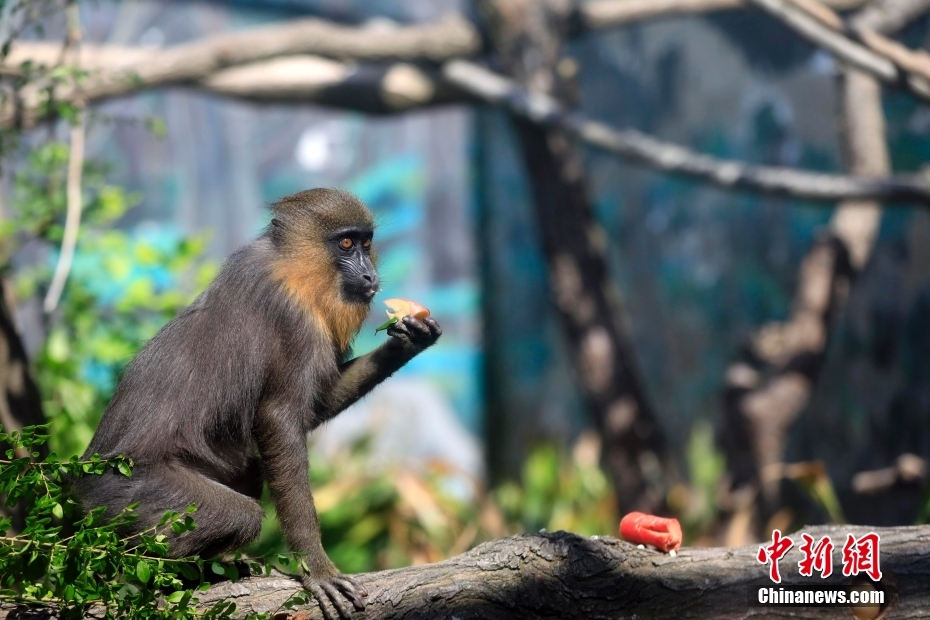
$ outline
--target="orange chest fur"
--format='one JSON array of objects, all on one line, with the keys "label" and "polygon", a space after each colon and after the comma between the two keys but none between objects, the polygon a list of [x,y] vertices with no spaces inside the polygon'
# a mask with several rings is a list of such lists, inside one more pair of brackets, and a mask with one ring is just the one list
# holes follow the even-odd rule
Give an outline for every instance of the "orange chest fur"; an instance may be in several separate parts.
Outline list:
[{"label": "orange chest fur", "polygon": [[347,352],[369,311],[368,305],[346,303],[342,300],[338,275],[332,267],[322,261],[303,263],[291,261],[283,261],[275,265],[273,272],[275,277],[281,284],[286,294],[318,329],[322,330],[337,349],[342,353]]}]

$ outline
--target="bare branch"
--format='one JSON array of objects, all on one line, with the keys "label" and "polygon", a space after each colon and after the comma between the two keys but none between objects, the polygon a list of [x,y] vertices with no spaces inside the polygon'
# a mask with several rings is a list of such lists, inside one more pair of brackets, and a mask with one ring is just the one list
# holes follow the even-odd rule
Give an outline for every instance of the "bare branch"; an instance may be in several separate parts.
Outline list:
[{"label": "bare branch", "polygon": [[583,27],[592,30],[607,29],[647,20],[691,14],[698,14],[723,10],[743,8],[746,4],[741,0],[594,0],[582,4],[577,8]]},{"label": "bare branch", "polygon": [[[85,133],[84,115],[81,109],[76,123],[70,130],[70,149],[66,185],[66,219],[60,255],[50,285],[43,302],[43,309],[48,315],[56,309],[72,266],[80,225],[82,210],[82,176],[84,163]],[[76,0],[70,0],[67,8],[68,28],[68,38],[63,55],[63,60],[73,46],[80,46],[81,36],[80,18]]]},{"label": "bare branch", "polygon": [[[474,55],[480,51],[480,37],[474,25],[463,17],[452,14],[437,22],[427,24],[395,25],[379,22],[359,27],[346,26],[319,19],[299,19],[238,32],[218,34],[162,49],[156,48],[129,48],[106,45],[83,45],[78,60],[83,67],[91,71],[120,69],[135,72],[144,83],[154,81],[159,83],[193,81],[204,77],[222,68],[292,54],[309,54],[344,60],[400,60],[441,62],[451,58]],[[61,46],[47,41],[15,41],[3,65],[5,70],[16,72],[22,62],[28,60],[41,64],[53,65]]]},{"label": "bare branch", "polygon": [[[748,4],[743,0],[592,0],[579,5],[578,12],[581,23],[586,29],[595,30],[611,28],[648,20],[745,8]],[[837,10],[844,10],[856,8],[865,4],[867,0],[826,0],[825,4]]]},{"label": "bare branch", "polygon": [[82,198],[81,183],[84,155],[85,127],[83,117],[70,131],[70,151],[67,176],[67,204],[65,225],[60,253],[52,279],[43,302],[43,311],[48,314],[53,312],[56,308],[70,272],[76,248],[82,211]]},{"label": "bare branch", "polygon": [[923,484],[927,477],[928,469],[928,464],[926,460],[914,454],[904,453],[897,458],[894,465],[883,469],[859,472],[852,478],[852,487],[859,494],[876,494],[886,492],[897,484],[918,486]]},{"label": "bare branch", "polygon": [[342,62],[315,56],[301,55],[283,57],[223,70],[198,82],[197,86],[219,94],[260,102],[278,102],[313,103],[374,114],[394,113],[411,109],[451,103],[465,103],[475,101],[468,94],[450,84],[440,76],[436,70],[408,63],[378,64],[362,64]]},{"label": "bare branch", "polygon": [[[882,107],[880,86],[874,78],[857,70],[848,69],[843,72],[841,91],[842,99],[843,139],[850,172],[858,177],[873,178],[886,176],[891,173],[891,159],[886,139],[885,120]],[[829,223],[832,231],[848,250],[851,265],[857,273],[864,267],[871,253],[881,220],[880,204],[874,201],[845,201],[840,203]]]},{"label": "bare branch", "polygon": [[862,179],[844,175],[816,173],[787,168],[759,166],[719,159],[696,153],[681,146],[661,141],[632,129],[617,130],[568,111],[551,97],[521,88],[515,82],[468,61],[455,60],[444,65],[443,75],[456,86],[489,103],[504,106],[515,114],[535,122],[564,129],[592,146],[620,156],[628,160],[666,173],[682,175],[730,188],[739,188],[802,199],[825,201],[859,199],[930,204],[930,183],[922,177],[901,175],[877,179]]},{"label": "bare branch", "polygon": [[[338,59],[399,60],[421,60],[437,62],[452,58],[472,55],[480,50],[480,38],[474,26],[462,17],[451,16],[429,25],[347,27],[315,19],[296,20],[283,24],[234,33],[217,35],[162,50],[132,50],[123,56],[123,49],[87,46],[82,50],[80,62],[91,74],[78,85],[68,84],[55,87],[53,93],[55,101],[68,101],[79,96],[88,102],[98,101],[152,87],[197,82],[227,68],[294,54],[314,54]],[[23,88],[18,102],[6,100],[0,108],[0,127],[11,127],[17,122],[26,127],[33,126],[44,117],[48,83],[37,83]],[[45,60],[46,65],[53,65],[53,50],[48,43],[17,42],[3,66],[3,72],[16,73],[24,59]]]},{"label": "bare branch", "polygon": [[851,22],[854,28],[870,30],[888,35],[899,31],[922,15],[930,11],[930,0],[873,0],[852,18]]},{"label": "bare branch", "polygon": [[[418,104],[429,105],[465,99],[461,93],[448,89],[425,69],[399,64],[383,70],[369,66],[339,65],[311,58],[318,56],[338,60],[391,60],[435,62],[479,53],[481,40],[474,25],[460,16],[451,16],[438,23],[425,25],[348,27],[310,18],[243,32],[217,35],[162,50],[104,45],[83,45],[76,62],[90,74],[78,87],[73,84],[59,85],[53,90],[55,100],[68,102],[79,96],[90,103],[154,87],[176,84],[195,84],[225,94],[257,100],[293,100],[310,101],[369,112],[388,112]],[[669,15],[700,12],[745,6],[744,0],[594,0],[578,8],[583,23],[590,28],[601,28]],[[47,115],[48,82],[37,83],[23,89],[18,100],[0,103],[0,128],[33,126]],[[17,41],[0,69],[0,74],[20,74],[22,62],[29,61],[35,66],[54,66],[61,46],[50,42]],[[895,43],[871,37],[871,44],[909,70],[930,74],[930,65]],[[894,0],[900,3],[889,16],[877,18],[893,24],[923,10],[928,0]],[[888,80],[898,73],[893,62],[882,56],[877,65]],[[862,0],[831,0],[827,3],[835,8],[851,8]],[[372,88],[379,76],[390,79],[376,87],[384,92],[372,99]],[[881,21],[874,22],[864,18],[863,27],[883,29]],[[396,98],[391,93],[399,87],[402,92]],[[247,89],[247,80],[255,87]]]},{"label": "bare branch", "polygon": [[[548,97],[523,91],[514,83],[471,63],[448,65],[445,76],[429,68],[400,62],[386,65],[356,64],[306,55],[289,55],[228,67],[194,78],[201,70],[188,72],[189,81],[180,80],[180,74],[163,73],[149,82],[126,78],[118,88],[95,88],[92,82],[66,94],[92,103],[147,88],[179,82],[227,95],[258,101],[281,101],[310,102],[373,113],[389,113],[418,107],[479,99],[508,107],[512,112],[534,120],[569,129],[589,144],[666,173],[680,174],[726,187],[825,201],[856,199],[927,203],[930,192],[928,181],[916,175],[861,180],[842,175],[820,174],[785,168],[757,166],[712,158],[650,137],[635,130],[617,130],[568,112]],[[164,62],[157,59],[167,51],[120,47],[84,45],[79,53],[81,66],[102,75],[130,75],[129,67]],[[29,59],[38,64],[54,63],[60,47],[44,43],[19,42],[0,70],[17,71],[19,62]],[[24,94],[20,109],[24,126],[31,126],[42,119],[42,91],[38,88]],[[0,107],[0,127],[11,127],[18,118],[12,101]],[[212,47],[213,36],[196,44]]]},{"label": "bare branch", "polygon": [[925,52],[912,50],[871,30],[848,30],[843,24],[842,20],[826,7],[815,0],[746,0],[780,20],[810,41],[826,50],[838,59],[877,78],[886,84],[904,89],[925,101],[930,101],[930,56]]}]

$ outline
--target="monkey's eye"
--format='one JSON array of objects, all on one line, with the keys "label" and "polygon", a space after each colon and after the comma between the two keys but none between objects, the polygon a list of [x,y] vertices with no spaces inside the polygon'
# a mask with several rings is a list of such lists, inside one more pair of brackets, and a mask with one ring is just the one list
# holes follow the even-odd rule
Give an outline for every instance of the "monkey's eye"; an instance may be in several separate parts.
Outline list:
[{"label": "monkey's eye", "polygon": [[370,249],[372,244],[372,240],[371,239],[367,239],[362,243],[362,247],[365,249]]},{"label": "monkey's eye", "polygon": [[353,248],[354,242],[349,238],[344,238],[339,241],[339,246],[344,250],[349,250]]}]

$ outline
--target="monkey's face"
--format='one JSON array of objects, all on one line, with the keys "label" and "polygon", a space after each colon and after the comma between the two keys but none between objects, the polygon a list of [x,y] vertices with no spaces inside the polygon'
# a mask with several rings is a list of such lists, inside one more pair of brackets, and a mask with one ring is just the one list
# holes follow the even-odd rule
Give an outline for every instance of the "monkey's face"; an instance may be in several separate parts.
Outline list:
[{"label": "monkey's face", "polygon": [[329,243],[340,279],[343,300],[349,303],[369,304],[379,289],[380,282],[374,266],[373,239],[373,230],[369,228],[350,227],[338,231],[330,237]]}]

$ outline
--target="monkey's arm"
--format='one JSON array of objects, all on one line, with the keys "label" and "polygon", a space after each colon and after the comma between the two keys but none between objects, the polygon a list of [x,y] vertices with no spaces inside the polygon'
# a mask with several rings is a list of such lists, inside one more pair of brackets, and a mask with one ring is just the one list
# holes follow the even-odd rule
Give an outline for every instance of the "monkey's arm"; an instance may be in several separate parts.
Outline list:
[{"label": "monkey's arm", "polygon": [[367,354],[351,360],[342,365],[340,378],[320,408],[315,412],[319,423],[329,420],[365,395],[381,382],[398,370],[411,359],[428,347],[435,343],[442,333],[441,327],[435,319],[427,318],[421,321],[411,316],[406,316],[388,329],[389,339],[376,349]]}]

